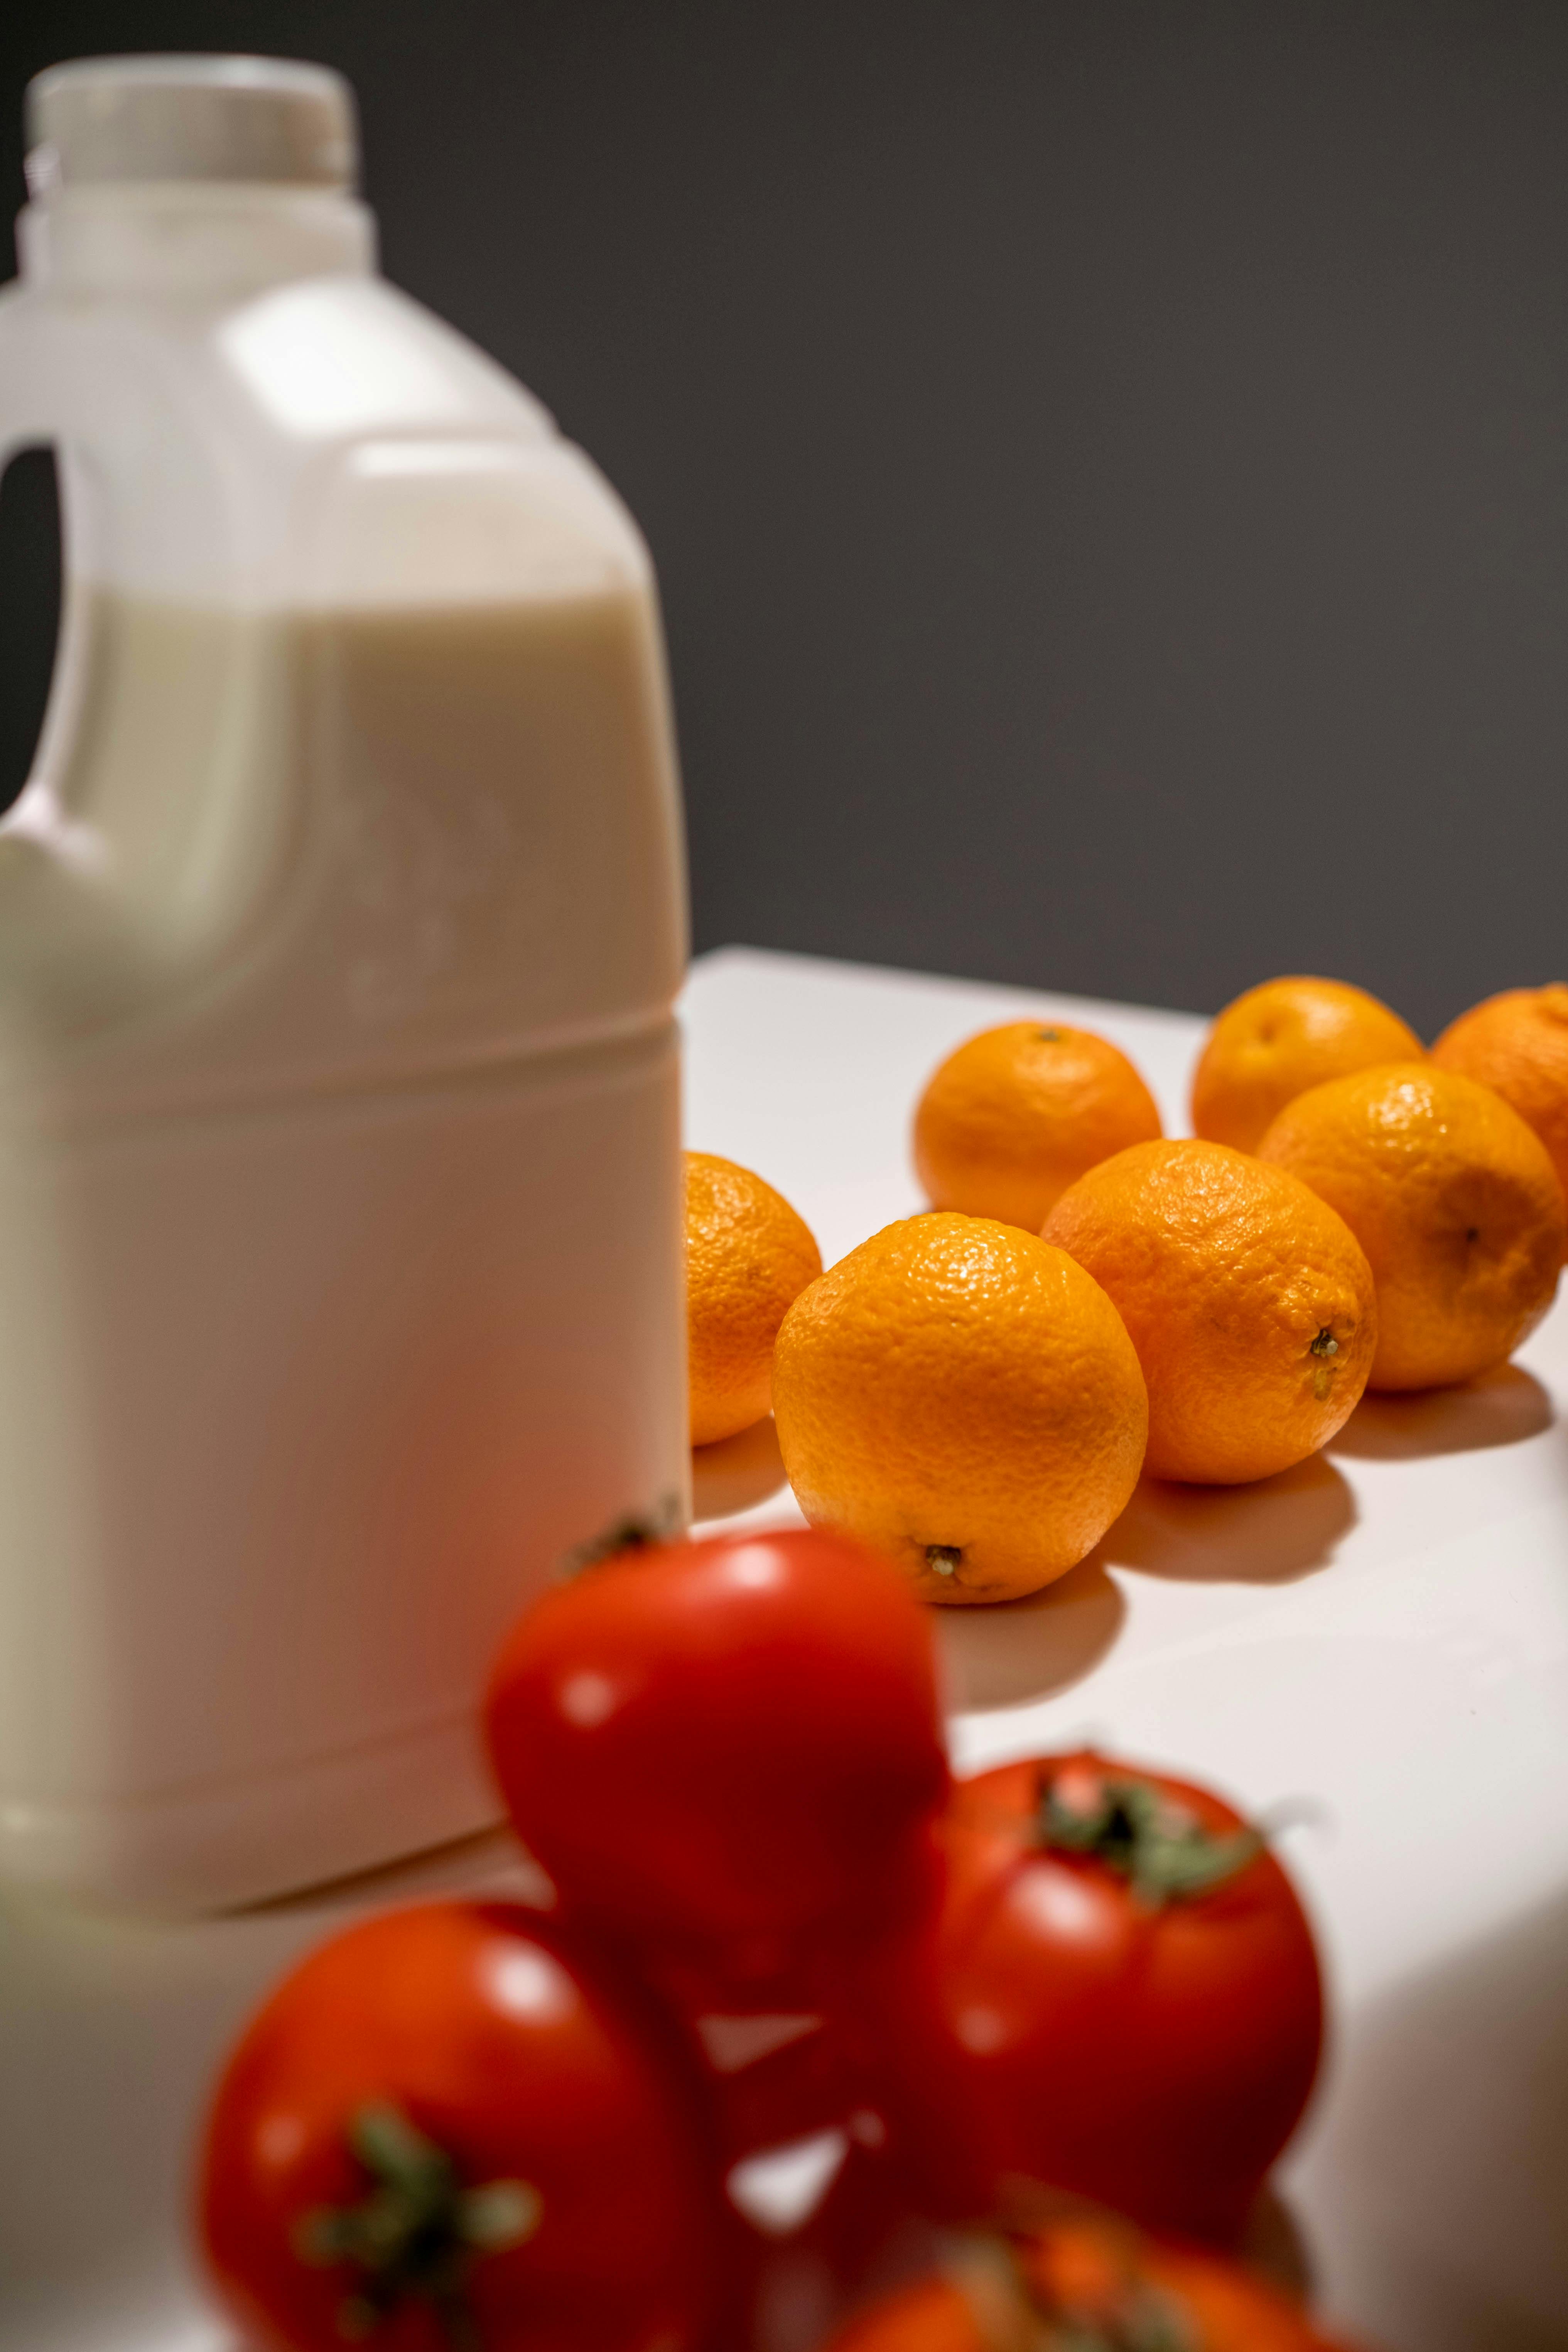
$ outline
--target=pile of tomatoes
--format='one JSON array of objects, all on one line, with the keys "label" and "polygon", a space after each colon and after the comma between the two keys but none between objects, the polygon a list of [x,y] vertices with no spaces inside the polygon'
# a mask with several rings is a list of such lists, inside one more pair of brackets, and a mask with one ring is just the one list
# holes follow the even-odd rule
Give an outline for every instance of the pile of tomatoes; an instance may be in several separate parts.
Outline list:
[{"label": "pile of tomatoes", "polygon": [[[538,1903],[438,1901],[367,1919],[307,1957],[255,2015],[217,2085],[202,2158],[201,2228],[211,2269],[251,2342],[301,2352],[361,2342],[401,2352],[801,2352],[882,2277],[930,2275],[857,2326],[856,2343],[898,2346],[1179,2344],[1188,2352],[1321,2341],[1267,2294],[1279,2333],[1217,2333],[1192,2300],[1161,2336],[1136,2316],[1236,2234],[1310,2095],[1322,2034],[1320,1973],[1301,1906],[1266,1842],[1213,1794],[1095,1754],[1037,1758],[953,1784],[946,1760],[930,1621],[895,1568],[822,1534],[767,1531],[626,1552],[550,1592],[526,1612],[498,1658],[486,1708],[490,1759],[517,1831],[554,1891]],[[1063,2196],[1117,2210],[1117,2290],[1132,2319],[1050,2302],[1061,2243],[1083,2248],[1058,2218]],[[995,2322],[943,2252],[982,2223],[1028,2329]]]}]

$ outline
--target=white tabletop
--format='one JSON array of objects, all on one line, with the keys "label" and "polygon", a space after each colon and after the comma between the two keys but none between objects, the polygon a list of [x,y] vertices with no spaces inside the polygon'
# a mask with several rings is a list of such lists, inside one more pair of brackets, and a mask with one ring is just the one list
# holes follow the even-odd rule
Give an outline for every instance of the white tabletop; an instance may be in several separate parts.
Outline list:
[{"label": "white tabletop", "polygon": [[[1147,1485],[1092,1558],[1037,1601],[942,1616],[957,1762],[972,1767],[1085,1736],[1214,1782],[1252,1808],[1310,1798],[1319,1818],[1285,1843],[1326,1948],[1336,2024],[1326,2083],[1280,2178],[1330,2315],[1398,2352],[1538,2352],[1568,2345],[1568,1307],[1559,1307],[1510,1369],[1464,1392],[1365,1402],[1325,1456],[1256,1488],[1206,1491]],[[190,2285],[181,2231],[190,2134],[213,2064],[250,2003],[288,1958],[359,1904],[416,1886],[494,1885],[506,1849],[491,1840],[354,1893],[193,1927],[110,1924],[12,1902],[0,1914],[0,2352],[215,2352],[226,2340]],[[754,1165],[802,1211],[829,1261],[921,1201],[907,1164],[907,1122],[928,1071],[962,1037],[994,1021],[1038,1012],[1100,1028],[1133,1055],[1178,1133],[1199,1024],[1185,1017],[734,949],[700,961],[688,989],[688,1141]],[[786,1523],[795,1517],[767,1424],[702,1458],[699,1513]]]}]

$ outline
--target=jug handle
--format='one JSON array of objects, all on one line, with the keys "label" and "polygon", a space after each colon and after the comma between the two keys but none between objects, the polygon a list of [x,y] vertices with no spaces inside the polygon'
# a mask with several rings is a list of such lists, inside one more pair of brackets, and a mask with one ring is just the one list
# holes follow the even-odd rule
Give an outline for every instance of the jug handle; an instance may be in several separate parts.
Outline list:
[{"label": "jug handle", "polygon": [[56,789],[75,731],[89,657],[90,599],[82,593],[82,539],[88,522],[84,484],[60,436],[26,424],[7,426],[0,415],[0,475],[32,448],[52,453],[58,501],[58,618],[45,712],[21,793],[0,818],[0,835],[29,838],[75,866],[92,861],[86,827],[69,824]]},{"label": "jug handle", "polygon": [[82,586],[82,556],[89,506],[81,470],[61,436],[22,423],[9,429],[0,415],[0,475],[21,454],[46,448],[55,460],[59,517],[59,610],[48,693],[28,773],[16,800],[0,817],[0,838],[26,839],[77,871],[95,871],[100,862],[100,846],[89,827],[72,823],[59,798],[58,780],[68,761],[89,669],[91,604]]}]

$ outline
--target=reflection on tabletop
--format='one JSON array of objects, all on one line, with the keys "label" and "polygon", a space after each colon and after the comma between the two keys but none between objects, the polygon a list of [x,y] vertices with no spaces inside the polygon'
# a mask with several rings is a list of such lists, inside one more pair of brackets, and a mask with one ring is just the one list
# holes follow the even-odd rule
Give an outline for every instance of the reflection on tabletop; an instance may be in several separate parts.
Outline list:
[{"label": "reflection on tabletop", "polygon": [[[1361,2010],[1340,2015],[1330,2098],[1288,2174],[1286,2195],[1314,2211],[1313,2256],[1333,2273],[1338,2300],[1355,2306],[1369,2339],[1476,2347],[1476,2352],[1559,2352],[1568,2330],[1545,2315],[1568,2311],[1568,2017],[1563,1956],[1568,1941],[1568,1900],[1560,1895],[1419,1970]],[[1336,2182],[1358,2183],[1353,2225],[1334,2195]],[[1452,2231],[1447,2261],[1433,2259],[1442,2229]]]},{"label": "reflection on tabletop", "polygon": [[1181,1580],[1282,1583],[1304,1577],[1328,1565],[1357,1518],[1355,1499],[1342,1474],[1321,1454],[1271,1477],[1237,1486],[1197,1486],[1145,1477],[1093,1555],[1106,1564]]},{"label": "reflection on tabletop", "polygon": [[1541,1382],[1521,1366],[1509,1362],[1461,1387],[1405,1393],[1367,1394],[1328,1449],[1334,1454],[1365,1459],[1410,1459],[1516,1444],[1542,1433],[1554,1419],[1552,1398]]},{"label": "reflection on tabletop", "polygon": [[785,1474],[772,1415],[732,1436],[692,1450],[693,1517],[698,1522],[729,1517],[760,1505],[785,1487]]},{"label": "reflection on tabletop", "polygon": [[1110,1649],[1126,1614],[1123,1596],[1097,1558],[1090,1557],[1043,1591],[1016,1601],[942,1612],[942,1651],[949,1681],[949,1703],[956,1710],[1004,1707],[1047,1696],[1082,1679]]}]

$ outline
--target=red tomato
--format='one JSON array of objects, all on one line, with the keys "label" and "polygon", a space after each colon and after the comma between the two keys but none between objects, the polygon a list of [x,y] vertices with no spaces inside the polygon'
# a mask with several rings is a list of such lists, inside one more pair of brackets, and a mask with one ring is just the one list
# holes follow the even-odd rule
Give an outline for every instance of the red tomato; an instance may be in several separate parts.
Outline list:
[{"label": "red tomato", "polygon": [[853,2142],[825,2196],[797,2229],[754,2247],[749,2310],[735,2333],[729,2352],[746,2344],[795,2352],[819,2346],[830,2319],[861,2303],[890,2278],[906,2278],[935,2259],[942,2242],[936,2230],[911,2218],[896,2179],[877,2152]]},{"label": "red tomato", "polygon": [[1118,2352],[1136,2347],[1181,2347],[1181,2352],[1346,2352],[1316,2330],[1303,2312],[1240,2266],[1194,2248],[1147,2238],[1112,2216],[1073,2216],[1013,2239],[976,2242],[946,2275],[932,2275],[871,2305],[832,2338],[826,2352],[986,2352],[996,2343],[1029,2343],[1040,2352]]},{"label": "red tomato", "polygon": [[873,2043],[851,1998],[825,2000],[816,1985],[800,1980],[764,1994],[743,2011],[720,2011],[679,1999],[680,1987],[656,1979],[667,2006],[688,2033],[726,2162],[845,2124],[855,2112],[875,2103],[880,2045]]},{"label": "red tomato", "polygon": [[439,1903],[384,1916],[352,1928],[311,1954],[268,1999],[230,2058],[211,2111],[201,2165],[201,2227],[212,2269],[249,2339],[290,2352],[334,2352],[369,2330],[378,2352],[448,2352],[468,2342],[486,2352],[680,2352],[697,2343],[707,2315],[718,2216],[706,2149],[686,2086],[653,2026],[569,1936],[517,1906]]},{"label": "red tomato", "polygon": [[[940,2273],[895,2291],[871,2305],[830,2338],[825,2352],[990,2352],[994,2339],[982,2315],[954,2281]],[[1054,2352],[1047,2343],[1041,2352]]]},{"label": "red tomato", "polygon": [[490,1685],[487,1719],[493,1765],[520,1834],[556,1883],[566,1906],[645,1948],[657,1943],[722,1988],[780,1977],[809,1948],[818,1961],[919,1909],[928,1895],[928,1822],[948,1788],[930,1624],[897,1570],[855,1545],[812,1532],[768,1530],[624,1554],[548,1594],[526,1612],[503,1648]]},{"label": "red tomato", "polygon": [[900,1919],[882,1937],[867,1930],[851,1943],[825,1934],[820,1940],[804,1937],[791,1965],[766,1978],[721,1979],[706,1956],[647,1944],[637,1952],[639,1970],[685,2035],[692,2066],[701,2080],[725,2164],[830,2129],[848,2133],[864,2146],[902,2153],[912,2115],[921,2126],[931,2105],[925,2083],[907,2084],[899,2066],[900,2042],[889,2032],[889,2020],[907,2007],[909,1988],[929,1966],[930,1923],[942,1885],[934,1838],[927,1845],[926,1902],[913,1919]]},{"label": "red tomato", "polygon": [[[927,2046],[957,2081],[968,2137],[954,2130],[951,2105],[936,2129],[994,2182],[1022,2175],[1192,2236],[1223,2239],[1237,2232],[1267,2170],[1298,2122],[1314,2080],[1322,2034],[1321,1985],[1310,1931],[1288,1878],[1235,1811],[1209,1792],[1142,1769],[1085,1755],[1034,1760],[983,1774],[956,1789],[945,1825],[951,1874],[935,1939],[938,2024]],[[905,2044],[905,2071],[924,2065],[918,2029]]]}]

